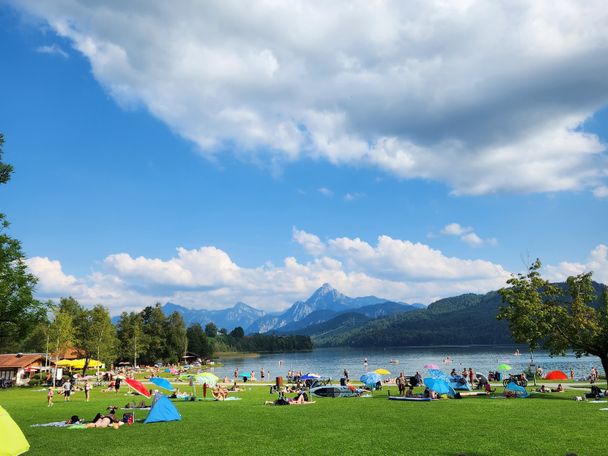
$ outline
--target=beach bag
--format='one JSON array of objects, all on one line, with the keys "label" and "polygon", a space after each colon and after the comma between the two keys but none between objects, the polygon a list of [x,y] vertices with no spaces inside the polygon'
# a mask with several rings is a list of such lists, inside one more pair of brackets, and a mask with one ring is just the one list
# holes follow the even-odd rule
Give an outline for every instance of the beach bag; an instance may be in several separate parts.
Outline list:
[{"label": "beach bag", "polygon": [[133,413],[124,413],[123,416],[122,420],[125,424],[132,425],[134,421]]}]

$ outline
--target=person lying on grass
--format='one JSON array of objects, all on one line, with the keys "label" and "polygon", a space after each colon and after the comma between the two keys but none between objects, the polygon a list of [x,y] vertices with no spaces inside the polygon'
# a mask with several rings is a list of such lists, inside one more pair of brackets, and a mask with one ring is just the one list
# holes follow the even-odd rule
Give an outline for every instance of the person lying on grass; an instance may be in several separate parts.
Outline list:
[{"label": "person lying on grass", "polygon": [[99,413],[96,415],[91,423],[86,424],[86,428],[104,428],[111,427],[117,429],[124,424],[123,422],[118,420],[115,415],[116,407],[109,407],[110,410],[109,414],[105,415]]},{"label": "person lying on grass", "polygon": [[313,401],[308,401],[308,395],[304,391],[300,391],[298,395],[294,398],[286,398],[284,393],[279,393],[279,398],[275,401],[265,401],[265,405],[295,405],[310,404],[315,402]]},{"label": "person lying on grass", "polygon": [[564,388],[561,383],[559,384],[558,384],[557,388],[553,388],[552,387],[551,392],[564,392]]}]

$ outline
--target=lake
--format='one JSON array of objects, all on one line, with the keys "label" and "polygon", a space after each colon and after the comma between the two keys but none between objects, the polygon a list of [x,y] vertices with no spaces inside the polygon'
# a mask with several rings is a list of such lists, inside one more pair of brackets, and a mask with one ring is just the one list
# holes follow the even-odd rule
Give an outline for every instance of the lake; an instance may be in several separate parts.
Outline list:
[{"label": "lake", "polygon": [[[424,364],[435,364],[447,373],[454,367],[459,373],[466,367],[485,374],[496,369],[499,364],[506,363],[513,367],[512,373],[518,373],[527,368],[530,362],[530,355],[521,348],[521,356],[514,356],[515,346],[476,346],[458,347],[449,347],[412,347],[377,349],[343,348],[330,348],[318,349],[308,352],[263,354],[255,358],[231,358],[223,359],[224,366],[213,368],[213,372],[220,377],[233,377],[234,369],[238,368],[240,372],[254,370],[258,381],[261,367],[266,372],[270,371],[270,379],[279,376],[286,376],[288,370],[317,373],[337,380],[341,377],[344,369],[348,370],[350,378],[357,378],[366,371],[363,360],[368,359],[368,372],[382,367],[389,370],[395,376],[402,371],[411,376],[417,371],[424,372]],[[588,357],[576,358],[574,354],[563,356],[550,357],[547,352],[540,351],[533,354],[534,362],[542,367],[544,372],[556,369],[562,370],[569,375],[570,368],[574,369],[576,379],[587,377],[593,365],[602,371],[598,357]],[[397,360],[400,364],[390,364],[389,360]]]}]

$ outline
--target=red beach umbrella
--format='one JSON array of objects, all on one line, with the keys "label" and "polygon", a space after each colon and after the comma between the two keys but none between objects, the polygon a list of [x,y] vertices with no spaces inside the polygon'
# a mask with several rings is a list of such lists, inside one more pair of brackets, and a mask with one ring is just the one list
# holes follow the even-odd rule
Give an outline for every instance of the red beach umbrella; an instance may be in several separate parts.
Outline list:
[{"label": "red beach umbrella", "polygon": [[553,370],[555,371],[551,371],[546,374],[545,379],[550,380],[567,380],[568,376],[563,372],[559,370]]},{"label": "red beach umbrella", "polygon": [[125,382],[131,387],[139,393],[143,395],[148,398],[152,397],[151,396],[150,393],[146,387],[140,382],[136,380],[132,379],[125,379]]}]

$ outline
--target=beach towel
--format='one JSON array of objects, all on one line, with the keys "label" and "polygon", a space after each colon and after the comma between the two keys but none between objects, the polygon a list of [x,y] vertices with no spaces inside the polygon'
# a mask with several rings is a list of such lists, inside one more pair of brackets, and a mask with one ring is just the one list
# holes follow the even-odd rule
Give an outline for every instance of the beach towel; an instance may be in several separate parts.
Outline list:
[{"label": "beach towel", "polygon": [[39,424],[32,424],[31,427],[65,427],[70,426],[64,421],[60,421],[56,422],[52,422]]}]

